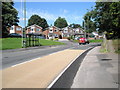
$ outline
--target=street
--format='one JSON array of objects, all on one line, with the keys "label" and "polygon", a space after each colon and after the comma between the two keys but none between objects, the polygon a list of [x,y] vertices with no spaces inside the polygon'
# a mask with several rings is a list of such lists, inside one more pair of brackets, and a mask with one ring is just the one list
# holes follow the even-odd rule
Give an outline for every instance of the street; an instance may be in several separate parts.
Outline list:
[{"label": "street", "polygon": [[63,50],[71,48],[77,49],[84,50],[90,47],[94,47],[93,46],[98,44],[92,44],[92,43],[88,45],[81,45],[81,46],[76,43],[65,41],[61,41],[67,44],[66,45],[62,45],[58,46],[47,47],[35,49],[20,50],[13,51],[13,50],[8,51],[10,50],[2,51],[2,69],[15,65],[21,63],[34,59],[40,57],[48,55],[52,53],[53,53]]},{"label": "street", "polygon": [[[53,82],[56,77],[61,76],[64,71],[66,71],[70,66],[73,70],[74,69],[76,70],[72,72],[74,75],[74,77],[76,73],[78,68],[79,68],[79,64],[81,63],[81,61],[79,62],[76,59],[84,52],[89,48],[91,48],[100,44],[95,44],[83,45],[79,46],[77,43],[73,43],[68,41],[65,43],[68,45],[52,47],[48,48],[40,49],[39,50],[35,49],[29,50],[19,51],[15,52],[17,51],[12,52],[15,54],[17,53],[17,55],[15,55],[16,58],[21,56],[23,54],[21,54],[23,51],[26,57],[22,57],[28,59],[24,59],[24,61],[23,62],[19,61],[20,59],[20,58],[14,61],[13,62],[12,58],[14,58],[14,55],[11,55],[12,56],[11,60],[12,60],[12,64],[8,62],[8,64],[3,63],[4,69],[2,70],[3,82],[3,88],[46,88]],[[33,51],[35,55],[35,50],[36,52],[36,53],[40,53],[41,50],[41,54],[38,54],[37,58],[35,59],[31,58],[26,58],[29,56],[26,55],[31,54],[32,54]],[[76,63],[76,67],[75,68],[69,65],[73,64],[71,63]],[[68,83],[71,84],[72,82],[70,81],[74,79],[73,78],[70,79]],[[2,54],[9,54],[10,57],[10,55],[11,54],[5,52]],[[51,52],[47,53],[47,52],[49,52],[45,50],[49,50]],[[85,55],[81,57],[79,58],[84,58]],[[8,59],[8,57],[6,61],[10,60]],[[20,54],[17,52],[21,52]],[[59,52],[56,51],[60,50],[59,51]],[[30,51],[29,52],[29,53],[26,52]],[[38,56],[40,57],[38,59]],[[44,55],[42,54],[45,53]],[[62,51],[61,49],[62,47]],[[5,60],[4,58],[3,60]],[[77,61],[77,63],[75,62]],[[35,58],[36,56],[34,57]],[[71,75],[70,76],[71,78]]]}]

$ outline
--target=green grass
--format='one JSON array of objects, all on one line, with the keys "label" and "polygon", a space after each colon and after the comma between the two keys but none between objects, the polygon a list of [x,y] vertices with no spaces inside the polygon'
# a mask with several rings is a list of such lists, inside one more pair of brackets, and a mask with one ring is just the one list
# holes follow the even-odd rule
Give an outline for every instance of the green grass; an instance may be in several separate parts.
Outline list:
[{"label": "green grass", "polygon": [[40,39],[40,43],[42,46],[46,46],[55,45],[64,45],[64,43],[54,41],[50,40],[48,40]]},{"label": "green grass", "polygon": [[[100,43],[104,41],[101,39],[97,39],[95,40],[89,40],[90,43]],[[78,40],[74,40],[74,42],[78,42]]]},{"label": "green grass", "polygon": [[101,39],[97,39],[95,40],[89,40],[90,43],[100,43],[104,41]]},{"label": "green grass", "polygon": [[23,48],[22,47],[22,39],[20,38],[3,38],[2,41],[2,50],[11,49]]},{"label": "green grass", "polygon": [[[12,49],[22,48],[22,38],[2,38],[1,40],[0,38],[0,42],[2,42],[2,44],[0,44],[0,48],[1,50]],[[64,43],[52,41],[50,40],[40,39],[40,44],[43,46],[56,45],[64,45]]]}]

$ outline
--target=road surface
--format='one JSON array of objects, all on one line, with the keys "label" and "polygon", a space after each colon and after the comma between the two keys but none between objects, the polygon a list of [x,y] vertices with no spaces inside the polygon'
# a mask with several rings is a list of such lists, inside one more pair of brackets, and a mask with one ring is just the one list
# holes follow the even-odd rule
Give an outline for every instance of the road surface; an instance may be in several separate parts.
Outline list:
[{"label": "road surface", "polygon": [[48,55],[52,53],[53,53],[67,49],[72,48],[77,49],[84,50],[90,47],[94,47],[92,46],[97,45],[99,44],[96,44],[82,45],[81,46],[77,44],[79,43],[75,43],[67,41],[61,41],[67,44],[66,45],[54,46],[50,47],[46,47],[34,49],[29,49],[23,50],[19,49],[21,50],[4,50],[2,53],[2,69],[4,69],[20,63],[22,63],[26,61],[30,61],[29,60],[44,56]]}]

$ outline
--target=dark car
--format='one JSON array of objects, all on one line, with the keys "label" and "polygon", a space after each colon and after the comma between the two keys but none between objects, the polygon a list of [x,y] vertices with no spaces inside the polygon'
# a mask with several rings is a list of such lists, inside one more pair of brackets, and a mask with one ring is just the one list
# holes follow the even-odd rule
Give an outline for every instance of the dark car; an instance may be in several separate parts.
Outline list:
[{"label": "dark car", "polygon": [[79,44],[79,45],[84,44],[89,44],[89,43],[88,39],[84,38],[79,38],[79,42],[78,40]]},{"label": "dark car", "polygon": [[35,38],[46,39],[45,36],[38,36]]},{"label": "dark car", "polygon": [[9,37],[15,37],[19,38],[23,37],[19,34],[15,33],[12,33],[7,36]]}]

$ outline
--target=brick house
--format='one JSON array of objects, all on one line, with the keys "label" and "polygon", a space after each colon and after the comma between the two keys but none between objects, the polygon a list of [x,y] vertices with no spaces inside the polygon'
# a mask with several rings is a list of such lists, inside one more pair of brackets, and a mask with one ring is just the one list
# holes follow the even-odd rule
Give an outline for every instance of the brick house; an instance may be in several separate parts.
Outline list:
[{"label": "brick house", "polygon": [[66,39],[71,36],[74,35],[74,30],[70,27],[66,27],[62,29],[62,38],[65,39]]},{"label": "brick house", "polygon": [[42,27],[39,26],[35,24],[34,25],[28,26],[26,32],[26,34],[33,33],[42,34]]},{"label": "brick house", "polygon": [[8,28],[9,33],[16,33],[22,35],[22,31],[23,31],[21,26],[18,26],[14,25]]},{"label": "brick house", "polygon": [[83,36],[84,38],[85,34],[85,31],[81,28],[77,28],[73,29],[74,31],[74,35],[75,39],[76,37],[80,37]]},{"label": "brick house", "polygon": [[62,39],[61,33],[59,28],[58,28],[54,26],[49,26],[51,27],[46,28],[45,32],[44,30],[43,33],[46,37],[46,39],[51,39],[58,38]]},{"label": "brick house", "polygon": [[45,32],[44,30],[43,33],[46,37],[46,39],[52,39],[50,38],[54,39],[52,38],[66,39],[71,36],[78,37],[80,37],[80,35],[85,34],[84,30],[80,28],[76,28],[74,29],[70,27],[61,28],[61,29],[54,26],[49,26],[51,27],[46,28]]}]

